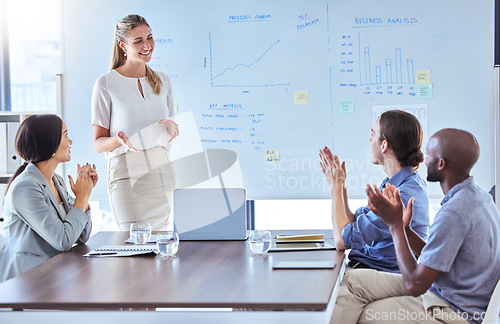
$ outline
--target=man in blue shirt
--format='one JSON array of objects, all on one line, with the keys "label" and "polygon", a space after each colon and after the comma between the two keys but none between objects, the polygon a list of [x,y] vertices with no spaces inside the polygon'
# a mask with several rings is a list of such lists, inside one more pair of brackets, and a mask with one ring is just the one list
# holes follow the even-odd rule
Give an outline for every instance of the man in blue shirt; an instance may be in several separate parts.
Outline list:
[{"label": "man in blue shirt", "polygon": [[[361,323],[379,321],[434,323],[481,323],[493,291],[500,277],[500,214],[489,194],[475,184],[469,173],[479,156],[479,146],[474,136],[467,132],[455,129],[442,129],[430,138],[427,147],[427,155],[428,181],[439,181],[445,195],[431,228],[427,244],[409,228],[413,198],[409,202],[407,210],[402,204],[398,189],[389,185],[382,191],[369,185],[367,191],[369,207],[389,226],[394,242],[397,259],[401,274],[386,273],[370,270],[349,271],[343,281],[349,292],[336,301],[342,317],[333,320],[343,323]],[[419,255],[419,262],[415,259],[414,254]]]},{"label": "man in blue shirt", "polygon": [[[402,200],[406,206],[410,197],[415,197],[414,216],[411,225],[412,229],[423,239],[427,238],[429,223],[429,207],[426,184],[416,171],[423,160],[423,154],[421,150],[423,134],[421,125],[415,116],[400,110],[391,110],[383,113],[374,124],[370,141],[372,160],[374,164],[382,166],[387,177],[380,186],[380,190],[387,184],[392,184],[400,189]],[[338,157],[333,155],[329,148],[320,149],[321,166],[324,174],[330,185],[332,201],[332,213],[333,233],[337,250],[351,249],[349,256],[350,261],[349,265],[354,268],[368,268],[391,272],[399,272],[393,241],[389,229],[380,218],[373,213],[368,206],[360,208],[354,213],[349,210],[347,194],[345,162],[341,163]]]}]

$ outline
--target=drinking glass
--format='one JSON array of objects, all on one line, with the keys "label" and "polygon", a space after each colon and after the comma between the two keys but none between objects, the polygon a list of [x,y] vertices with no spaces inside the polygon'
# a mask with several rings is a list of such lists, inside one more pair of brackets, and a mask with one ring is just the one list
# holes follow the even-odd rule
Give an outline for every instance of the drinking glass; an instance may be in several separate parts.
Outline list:
[{"label": "drinking glass", "polygon": [[249,246],[253,253],[256,254],[264,254],[268,252],[271,246],[271,235],[270,231],[264,230],[253,230],[250,232],[249,239]]},{"label": "drinking glass", "polygon": [[146,222],[135,222],[137,223],[132,223],[130,226],[130,236],[135,244],[147,244],[151,236],[151,227],[150,223]]},{"label": "drinking glass", "polygon": [[159,232],[157,236],[157,247],[161,255],[170,257],[175,255],[177,253],[179,245],[179,238],[177,233],[172,231],[169,231],[165,232]]}]

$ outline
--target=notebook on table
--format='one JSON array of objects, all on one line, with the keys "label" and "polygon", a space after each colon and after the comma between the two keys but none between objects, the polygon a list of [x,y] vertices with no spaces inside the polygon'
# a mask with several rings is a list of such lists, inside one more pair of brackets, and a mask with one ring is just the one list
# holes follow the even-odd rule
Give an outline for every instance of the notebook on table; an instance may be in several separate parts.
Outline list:
[{"label": "notebook on table", "polygon": [[92,250],[84,255],[84,257],[108,257],[131,256],[149,254],[158,254],[157,250],[156,245],[105,245],[98,248]]},{"label": "notebook on table", "polygon": [[178,233],[180,240],[247,240],[246,208],[246,190],[242,188],[188,188],[174,190],[173,197],[174,230]]}]

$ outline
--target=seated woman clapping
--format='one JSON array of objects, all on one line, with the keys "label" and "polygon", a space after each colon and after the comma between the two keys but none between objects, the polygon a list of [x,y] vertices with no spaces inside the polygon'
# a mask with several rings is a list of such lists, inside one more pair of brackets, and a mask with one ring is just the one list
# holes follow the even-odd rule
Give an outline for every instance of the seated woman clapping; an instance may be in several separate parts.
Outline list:
[{"label": "seated woman clapping", "polygon": [[18,168],[8,184],[4,202],[4,210],[6,243],[0,254],[0,282],[9,279],[25,272],[63,251],[67,251],[76,243],[85,243],[89,238],[92,224],[88,201],[92,190],[98,179],[95,167],[88,164],[82,166],[78,165],[76,180],[69,176],[70,187],[77,198],[70,197],[62,177],[54,172],[60,163],[70,161],[71,142],[65,123],[56,115],[33,115],[23,121],[16,134],[15,143],[17,152],[26,162]]}]

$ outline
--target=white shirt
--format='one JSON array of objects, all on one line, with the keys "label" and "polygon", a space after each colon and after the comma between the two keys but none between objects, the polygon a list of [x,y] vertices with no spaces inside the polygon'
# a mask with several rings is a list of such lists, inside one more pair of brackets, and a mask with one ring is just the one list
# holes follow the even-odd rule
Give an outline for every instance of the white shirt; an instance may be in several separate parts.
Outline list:
[{"label": "white shirt", "polygon": [[[156,72],[159,76],[163,83],[160,94],[156,95],[147,81],[146,77],[136,78],[125,77],[114,69],[98,78],[94,86],[92,97],[92,124],[100,126],[109,130],[111,136],[115,136],[119,131],[123,131],[129,138],[134,146],[139,149],[144,150],[157,146],[163,146],[169,149],[168,134],[166,126],[158,124],[159,120],[173,117],[173,103],[171,82],[167,75],[161,72]],[[127,152],[123,145],[106,154],[107,159]],[[142,84],[143,96],[139,90],[138,81]]]}]

